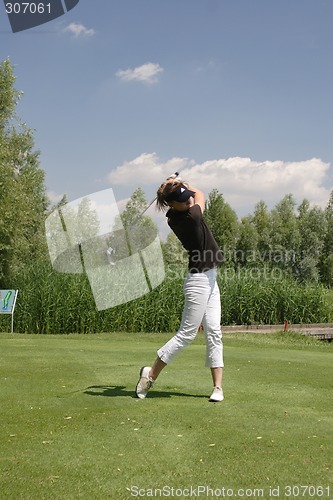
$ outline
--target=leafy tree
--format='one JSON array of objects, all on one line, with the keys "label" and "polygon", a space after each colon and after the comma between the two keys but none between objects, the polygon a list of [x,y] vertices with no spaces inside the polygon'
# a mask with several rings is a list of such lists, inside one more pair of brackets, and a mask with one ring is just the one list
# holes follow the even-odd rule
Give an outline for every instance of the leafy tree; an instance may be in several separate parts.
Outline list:
[{"label": "leafy tree", "polygon": [[99,234],[99,229],[100,225],[98,215],[96,211],[92,206],[91,200],[87,197],[83,197],[74,212],[73,224],[73,228],[72,228],[75,241],[79,243],[85,242],[90,239],[96,239]]},{"label": "leafy tree", "polygon": [[46,229],[49,245],[49,251],[53,266],[57,271],[71,273],[82,273],[82,266],[95,267],[107,261],[106,248],[106,243],[100,236],[99,232],[100,224],[98,215],[89,197],[82,198],[79,204],[72,205],[66,203],[66,197],[64,196],[47,219],[46,224]]},{"label": "leafy tree", "polygon": [[300,237],[295,210],[296,203],[292,194],[288,194],[279,202],[271,212],[271,240],[272,250],[270,256],[272,265],[293,270],[295,258],[299,250]]},{"label": "leafy tree", "polygon": [[269,257],[271,249],[271,225],[270,214],[264,201],[260,200],[255,206],[255,209],[252,218],[252,223],[255,227],[258,239],[257,244],[257,249],[258,255],[260,262],[269,261]]},{"label": "leafy tree", "polygon": [[210,228],[219,246],[225,255],[226,263],[233,260],[238,234],[238,219],[236,213],[224,199],[222,194],[218,192],[215,188],[209,195],[208,199],[205,204],[205,208],[204,217]]},{"label": "leafy tree", "polygon": [[156,225],[150,217],[145,215],[141,215],[147,204],[144,192],[141,188],[137,188],[127,203],[124,211],[120,215],[122,224],[125,229],[125,236],[130,255],[146,247],[156,238],[158,231]]},{"label": "leafy tree", "polygon": [[324,284],[330,286],[328,287],[333,287],[333,253],[327,254],[329,255],[323,254],[323,256],[320,265],[321,279]]},{"label": "leafy tree", "polygon": [[257,252],[259,236],[257,230],[252,221],[252,216],[242,217],[239,229],[239,235],[236,246],[235,259],[238,263],[242,266],[257,264]]},{"label": "leafy tree", "polygon": [[327,223],[324,211],[319,207],[310,207],[309,201],[305,199],[301,204],[298,209],[299,214],[297,219],[297,223],[300,236],[300,245],[297,257],[296,274],[303,281],[319,281],[319,266],[324,244],[325,236],[327,232]]},{"label": "leafy tree", "polygon": [[15,108],[22,94],[14,88],[15,78],[12,65],[8,59],[0,64],[0,209],[1,213],[0,222],[0,287],[13,286],[13,280],[26,263],[46,255],[46,247],[44,231],[44,216],[48,203],[45,193],[44,178],[44,173],[39,166],[39,152],[34,150],[34,142],[32,130],[20,122],[19,118],[15,114]]},{"label": "leafy tree", "polygon": [[327,206],[324,213],[327,226],[326,234],[324,238],[322,252],[320,260],[320,266],[321,279],[326,285],[333,286],[333,190],[332,190]]},{"label": "leafy tree", "polygon": [[17,91],[14,87],[15,79],[13,72],[13,68],[10,63],[9,59],[7,59],[0,64],[0,90],[1,88],[0,97],[0,130],[2,131],[13,117],[14,116],[15,108],[22,94],[22,93]]},{"label": "leafy tree", "polygon": [[125,227],[136,225],[144,226],[148,219],[151,221],[151,219],[146,216],[140,217],[140,215],[146,207],[147,203],[145,195],[142,188],[138,187],[133,193],[127,203],[125,209],[121,214],[121,219],[124,226]]},{"label": "leafy tree", "polygon": [[186,251],[177,237],[173,232],[170,232],[167,237],[166,241],[162,244],[162,248],[165,264],[170,267],[187,267],[188,261],[188,255]]}]

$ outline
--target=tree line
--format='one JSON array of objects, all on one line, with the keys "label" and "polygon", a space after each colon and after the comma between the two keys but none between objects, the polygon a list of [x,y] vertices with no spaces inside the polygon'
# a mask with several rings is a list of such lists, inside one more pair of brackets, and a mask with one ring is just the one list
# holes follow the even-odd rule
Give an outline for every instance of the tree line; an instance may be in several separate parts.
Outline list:
[{"label": "tree line", "polygon": [[13,68],[8,58],[0,64],[0,287],[11,287],[11,285],[27,263],[33,260],[37,261],[46,256],[46,250],[44,224],[45,216],[48,206],[48,202],[45,192],[44,173],[39,164],[39,151],[35,149],[33,131],[22,122],[16,113],[16,106],[23,94],[14,88],[15,79]]},{"label": "tree line", "polygon": [[[302,282],[321,282],[330,288],[333,283],[333,190],[325,208],[314,206],[305,198],[298,207],[292,194],[288,194],[269,211],[265,201],[259,201],[256,205],[253,213],[239,219],[236,213],[216,189],[209,193],[204,213],[204,217],[211,229],[218,244],[223,251],[225,259],[224,264],[227,268],[236,270],[245,269],[270,270],[277,269],[285,274]],[[175,263],[175,255],[177,255],[176,261],[180,264],[185,262],[186,256],[182,251],[179,243],[173,234],[169,234],[164,247],[165,256],[168,263]]]},{"label": "tree line", "polygon": [[292,194],[288,194],[269,211],[266,204],[262,201],[257,202],[253,213],[238,220],[236,214],[224,200],[220,193],[214,191],[210,193],[205,216],[225,254],[227,264],[237,267],[259,267],[278,268],[302,282],[309,281],[319,281],[329,286],[333,283],[333,191],[326,207],[311,206],[309,201],[305,198],[298,207]]}]

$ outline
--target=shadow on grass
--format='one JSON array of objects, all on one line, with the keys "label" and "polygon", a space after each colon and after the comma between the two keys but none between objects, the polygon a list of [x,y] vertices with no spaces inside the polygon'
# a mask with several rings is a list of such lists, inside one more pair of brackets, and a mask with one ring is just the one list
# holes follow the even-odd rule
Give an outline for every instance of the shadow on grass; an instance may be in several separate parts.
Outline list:
[{"label": "shadow on grass", "polygon": [[[136,399],[136,395],[134,390],[127,390],[125,386],[91,386],[86,388],[83,392],[88,395],[93,396],[116,397],[122,396],[131,397]],[[180,397],[203,398],[207,398],[207,395],[202,395],[182,393],[182,392],[151,391],[149,394],[149,399],[154,398],[167,398],[175,396]]]}]

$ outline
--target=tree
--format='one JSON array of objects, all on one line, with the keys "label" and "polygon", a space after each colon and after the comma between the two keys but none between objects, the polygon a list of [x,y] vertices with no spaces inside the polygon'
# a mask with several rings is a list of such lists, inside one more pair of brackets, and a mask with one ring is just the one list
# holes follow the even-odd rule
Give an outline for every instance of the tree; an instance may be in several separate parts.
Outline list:
[{"label": "tree", "polygon": [[236,247],[235,260],[242,266],[257,264],[257,254],[258,242],[259,236],[257,230],[252,221],[252,216],[242,217],[239,229],[239,235]]},{"label": "tree", "polygon": [[157,227],[150,217],[144,215],[140,215],[147,206],[147,202],[143,191],[141,188],[137,188],[127,203],[124,211],[120,215],[121,221],[125,231],[126,239],[130,255],[148,246],[156,237],[158,233]]},{"label": "tree", "polygon": [[238,234],[238,221],[236,213],[224,199],[222,194],[218,192],[215,188],[209,195],[209,197],[205,204],[204,218],[208,224],[219,246],[225,255],[226,262],[233,260]]},{"label": "tree", "polygon": [[296,203],[292,194],[288,194],[279,202],[271,212],[271,231],[270,236],[272,247],[270,258],[272,265],[286,269],[293,270],[295,258],[299,250],[300,237],[295,210]]},{"label": "tree", "polygon": [[1,88],[0,97],[0,131],[2,132],[7,125],[9,121],[13,118],[16,106],[22,94],[22,93],[17,91],[14,87],[15,77],[13,73],[13,69],[8,59],[7,59],[0,64],[0,90]]},{"label": "tree", "polygon": [[88,197],[81,198],[80,203],[67,204],[65,195],[46,220],[46,232],[49,248],[49,253],[53,266],[57,271],[69,273],[82,273],[82,267],[92,268],[104,263],[107,261],[106,250],[106,244],[100,236],[100,223],[97,211],[93,206],[92,200]]},{"label": "tree", "polygon": [[320,260],[320,268],[321,278],[324,283],[330,286],[333,286],[333,190],[332,190],[327,206],[324,213],[327,226],[326,233],[324,239],[321,257]]},{"label": "tree", "polygon": [[296,270],[297,276],[303,281],[318,281],[319,277],[319,266],[324,244],[325,236],[327,232],[327,223],[324,211],[319,207],[314,207],[310,208],[310,204],[308,200],[304,199],[298,209],[297,224],[300,236],[300,242],[299,251],[297,255]]},{"label": "tree", "polygon": [[187,269],[188,261],[188,254],[175,234],[172,232],[168,234],[165,243],[162,243],[162,247],[163,255],[165,263],[168,267],[179,267],[177,268],[186,267]]},{"label": "tree", "polygon": [[269,261],[269,257],[271,249],[270,220],[270,215],[268,211],[267,206],[264,201],[260,200],[255,206],[255,210],[251,220],[256,230],[258,236],[257,247],[258,257],[261,262]]},{"label": "tree", "polygon": [[15,114],[15,108],[22,94],[14,88],[15,78],[12,66],[8,59],[0,64],[0,209],[1,213],[0,222],[0,287],[12,287],[14,278],[28,262],[46,255],[46,247],[44,227],[44,217],[48,202],[45,194],[44,173],[39,166],[39,152],[34,150],[34,142],[32,130],[20,122],[19,118]]}]

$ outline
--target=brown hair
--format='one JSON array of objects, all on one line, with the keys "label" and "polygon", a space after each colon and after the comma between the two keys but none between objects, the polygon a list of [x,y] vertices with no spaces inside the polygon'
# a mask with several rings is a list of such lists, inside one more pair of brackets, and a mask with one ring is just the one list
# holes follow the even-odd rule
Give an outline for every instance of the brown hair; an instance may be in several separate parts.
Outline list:
[{"label": "brown hair", "polygon": [[159,211],[166,211],[169,207],[169,203],[164,199],[180,185],[183,183],[179,181],[169,181],[167,180],[158,188],[157,193],[157,198],[156,205]]}]

